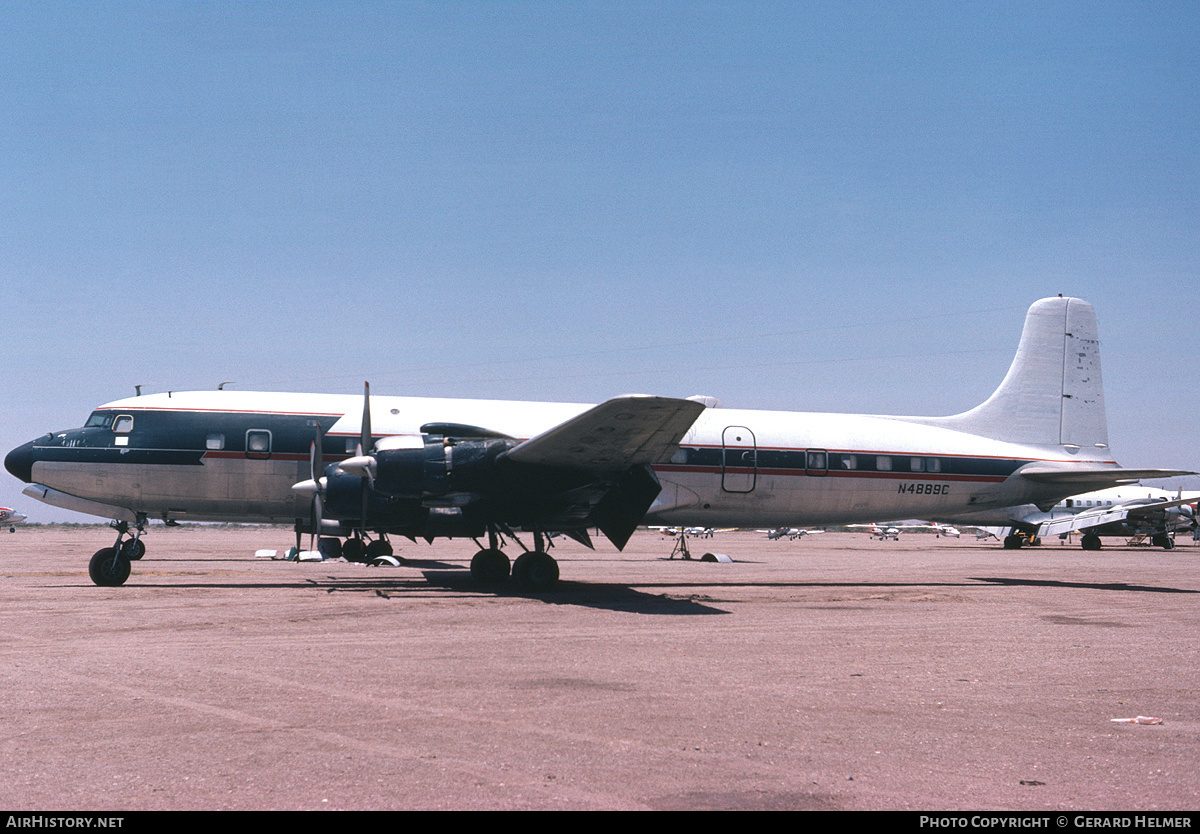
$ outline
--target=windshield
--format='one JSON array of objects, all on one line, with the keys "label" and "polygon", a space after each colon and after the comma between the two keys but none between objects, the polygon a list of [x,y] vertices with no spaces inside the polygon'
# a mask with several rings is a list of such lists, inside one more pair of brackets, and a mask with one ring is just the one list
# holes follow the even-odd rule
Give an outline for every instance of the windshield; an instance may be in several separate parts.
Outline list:
[{"label": "windshield", "polygon": [[107,428],[111,423],[113,414],[104,412],[93,412],[85,424],[85,428]]}]

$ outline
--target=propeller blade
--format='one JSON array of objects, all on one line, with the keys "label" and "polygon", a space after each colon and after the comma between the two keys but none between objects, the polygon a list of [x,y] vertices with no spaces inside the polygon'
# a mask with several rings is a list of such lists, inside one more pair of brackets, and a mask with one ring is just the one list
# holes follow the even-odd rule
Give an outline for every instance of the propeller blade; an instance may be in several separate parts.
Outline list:
[{"label": "propeller blade", "polygon": [[364,382],[364,404],[360,440],[357,452],[359,456],[370,454],[373,447],[372,441],[370,407],[369,390],[369,382]]},{"label": "propeller blade", "polygon": [[315,423],[314,434],[314,439],[310,447],[310,464],[313,480],[319,483],[320,478],[324,475],[323,452],[323,440],[319,423]]},{"label": "propeller blade", "polygon": [[316,550],[316,539],[319,534],[323,518],[323,478],[324,474],[323,451],[323,439],[319,422],[314,422],[314,438],[310,447],[310,466],[312,474],[312,486],[308,487],[308,481],[292,487],[298,491],[306,491],[311,487],[312,493],[310,505],[310,519],[312,526],[312,532],[310,536],[310,550]]},{"label": "propeller blade", "polygon": [[317,550],[316,541],[322,525],[323,503],[319,490],[313,494],[310,509],[312,529],[310,536],[310,550],[314,551]]},{"label": "propeller blade", "polygon": [[369,382],[364,381],[364,400],[360,439],[357,451],[356,460],[362,463],[360,471],[362,478],[360,486],[361,506],[360,520],[364,535],[369,526],[368,517],[370,491],[373,486],[375,471],[375,461],[372,454],[374,445],[372,435],[371,426]]}]

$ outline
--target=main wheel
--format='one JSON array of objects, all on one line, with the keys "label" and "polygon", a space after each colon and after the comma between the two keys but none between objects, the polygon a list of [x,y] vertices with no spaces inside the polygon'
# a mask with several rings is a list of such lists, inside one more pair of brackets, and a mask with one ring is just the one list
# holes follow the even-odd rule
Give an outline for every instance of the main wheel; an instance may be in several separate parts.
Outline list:
[{"label": "main wheel", "polygon": [[488,548],[479,551],[473,558],[471,562],[471,574],[473,579],[482,584],[495,584],[508,578],[510,571],[510,560],[501,550]]},{"label": "main wheel", "polygon": [[389,541],[382,539],[375,539],[367,544],[365,553],[366,561],[371,562],[380,557],[393,555],[393,549]]},{"label": "main wheel", "polygon": [[559,568],[556,561],[546,553],[539,551],[531,551],[523,554],[517,558],[512,567],[512,576],[519,586],[532,591],[546,591],[553,587],[559,579]]},{"label": "main wheel", "polygon": [[348,562],[366,562],[366,545],[360,538],[349,538],[342,544],[342,555]]},{"label": "main wheel", "polygon": [[1100,536],[1090,533],[1084,535],[1081,540],[1081,546],[1083,550],[1096,551],[1101,549],[1102,545]]},{"label": "main wheel", "polygon": [[125,557],[123,553],[118,554],[115,548],[102,548],[94,554],[89,563],[89,575],[95,585],[108,587],[121,586],[128,578],[131,571],[131,565],[129,559]]}]

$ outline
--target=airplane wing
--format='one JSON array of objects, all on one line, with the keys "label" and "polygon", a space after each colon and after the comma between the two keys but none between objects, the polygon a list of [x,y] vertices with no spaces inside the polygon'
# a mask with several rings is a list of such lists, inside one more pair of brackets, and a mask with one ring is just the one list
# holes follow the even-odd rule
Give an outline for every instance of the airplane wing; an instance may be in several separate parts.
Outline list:
[{"label": "airplane wing", "polygon": [[1112,523],[1151,517],[1167,509],[1184,505],[1195,503],[1197,499],[1193,497],[1186,499],[1182,498],[1164,501],[1129,503],[1108,507],[1089,509],[1074,515],[1043,522],[1039,527],[1038,535],[1045,536],[1080,531]]},{"label": "airplane wing", "polygon": [[587,483],[543,500],[541,515],[544,524],[570,527],[597,526],[617,548],[622,550],[661,488],[649,465],[669,458],[705,406],[695,401],[660,397],[631,395],[614,398],[521,443],[501,455],[499,462],[537,470],[582,473]]},{"label": "airplane wing", "polygon": [[705,406],[695,401],[651,396],[629,395],[611,399],[514,447],[503,456],[514,463],[574,468],[606,472],[641,464],[654,464],[670,457]]}]

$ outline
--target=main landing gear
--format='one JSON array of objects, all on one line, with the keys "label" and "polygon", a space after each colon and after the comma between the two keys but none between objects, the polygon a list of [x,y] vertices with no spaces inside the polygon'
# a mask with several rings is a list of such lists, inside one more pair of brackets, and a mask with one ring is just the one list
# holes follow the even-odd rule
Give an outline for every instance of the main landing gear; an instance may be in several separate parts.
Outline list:
[{"label": "main landing gear", "polygon": [[108,587],[119,586],[125,583],[131,572],[131,562],[142,558],[146,551],[145,544],[140,540],[144,531],[147,518],[143,515],[139,515],[135,524],[136,532],[129,538],[125,538],[129,533],[128,521],[115,521],[110,525],[119,532],[114,546],[98,550],[89,561],[89,575],[95,585]]},{"label": "main landing gear", "polygon": [[[556,584],[560,575],[557,561],[546,552],[546,543],[541,531],[535,531],[535,550],[527,550],[511,563],[511,578],[523,590],[539,592],[548,590]],[[510,576],[510,559],[500,548],[498,532],[494,527],[488,527],[489,545],[478,550],[471,562],[471,576],[477,583],[488,585],[498,585]]]},{"label": "main landing gear", "polygon": [[[357,534],[347,538],[343,543],[336,539],[331,540],[340,544],[340,556],[348,561],[369,564],[374,564],[381,559],[394,556],[394,550],[386,536],[369,540]],[[322,539],[323,544],[326,539]]]}]

